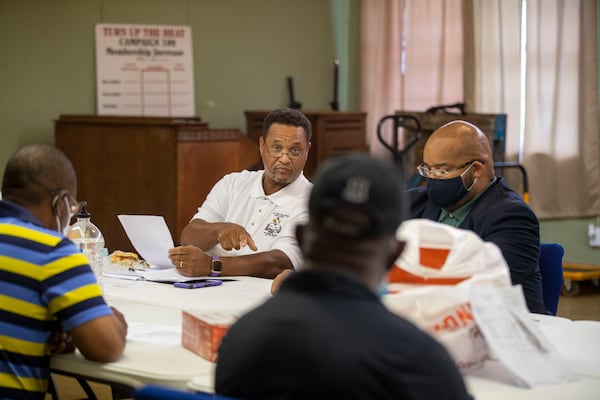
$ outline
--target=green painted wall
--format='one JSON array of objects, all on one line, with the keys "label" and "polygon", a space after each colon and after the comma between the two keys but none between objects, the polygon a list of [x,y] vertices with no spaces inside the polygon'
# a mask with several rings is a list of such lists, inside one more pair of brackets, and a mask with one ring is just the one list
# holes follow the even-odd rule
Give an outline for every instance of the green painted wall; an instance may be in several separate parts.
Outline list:
[{"label": "green painted wall", "polygon": [[596,218],[584,218],[578,219],[550,220],[540,221],[540,234],[542,242],[553,242],[562,244],[565,249],[564,261],[588,264],[593,264],[600,265],[600,248],[593,248],[589,246],[588,231],[588,224],[592,223],[599,224]]},{"label": "green painted wall", "polygon": [[333,78],[332,63],[335,56],[332,11],[329,1],[319,0],[18,0],[0,0],[0,86],[2,93],[0,104],[0,165],[4,165],[12,152],[22,145],[34,142],[53,143],[53,122],[60,114],[95,114],[95,100],[94,27],[96,23],[122,23],[191,25],[193,35],[196,105],[197,115],[215,128],[238,128],[245,132],[244,109],[271,109],[288,105],[286,76],[294,76],[296,97],[305,110],[327,110],[332,97]]},{"label": "green painted wall", "polygon": [[[53,143],[53,120],[62,114],[95,114],[95,98],[94,24],[99,23],[127,23],[188,25],[192,27],[194,52],[196,106],[197,114],[216,128],[238,128],[245,131],[243,111],[249,109],[271,109],[288,105],[286,76],[294,76],[296,96],[306,110],[329,109],[333,87],[332,62],[336,56],[342,61],[340,73],[340,102],[343,110],[357,110],[357,57],[359,0],[20,0],[0,0],[0,91],[0,165],[4,165],[10,154],[21,145],[36,142]],[[600,250],[588,246],[587,226],[596,219],[540,221],[542,241],[563,243],[566,250],[565,259],[574,262],[600,264]]]},{"label": "green painted wall", "polygon": [[[330,0],[332,12],[335,50],[335,57],[340,61],[339,74],[339,85],[338,89],[339,109],[342,111],[351,111],[357,109],[357,84],[358,80],[357,75],[358,51],[357,47],[359,30],[359,16],[360,0]],[[333,98],[333,89],[331,95]]]}]

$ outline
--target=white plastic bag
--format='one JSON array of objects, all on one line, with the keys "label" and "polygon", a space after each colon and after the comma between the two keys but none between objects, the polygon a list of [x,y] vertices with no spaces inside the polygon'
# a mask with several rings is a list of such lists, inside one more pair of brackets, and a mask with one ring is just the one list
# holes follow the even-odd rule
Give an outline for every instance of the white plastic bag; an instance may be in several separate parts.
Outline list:
[{"label": "white plastic bag", "polygon": [[466,372],[480,366],[488,355],[488,348],[472,314],[469,301],[471,285],[511,286],[509,269],[498,247],[492,243],[482,241],[475,233],[425,219],[414,219],[403,223],[397,233],[398,239],[406,241],[406,247],[389,273],[390,293],[383,298],[383,302],[389,309],[413,322],[422,329],[428,332],[445,346],[461,370]]}]

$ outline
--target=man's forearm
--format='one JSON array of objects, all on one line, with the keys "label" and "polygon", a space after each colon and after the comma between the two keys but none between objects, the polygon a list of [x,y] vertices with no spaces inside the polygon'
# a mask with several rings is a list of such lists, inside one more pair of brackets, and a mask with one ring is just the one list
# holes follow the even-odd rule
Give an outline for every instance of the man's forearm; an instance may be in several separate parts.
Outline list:
[{"label": "man's forearm", "polygon": [[223,271],[223,275],[242,276],[252,276],[264,278],[273,278],[285,269],[294,269],[288,257],[281,250],[270,250],[272,251],[261,252],[254,254],[232,257],[221,257]]},{"label": "man's forearm", "polygon": [[181,234],[181,245],[193,245],[205,251],[209,250],[217,244],[218,229],[217,224],[212,224],[205,221],[197,219],[190,222],[183,230]]}]

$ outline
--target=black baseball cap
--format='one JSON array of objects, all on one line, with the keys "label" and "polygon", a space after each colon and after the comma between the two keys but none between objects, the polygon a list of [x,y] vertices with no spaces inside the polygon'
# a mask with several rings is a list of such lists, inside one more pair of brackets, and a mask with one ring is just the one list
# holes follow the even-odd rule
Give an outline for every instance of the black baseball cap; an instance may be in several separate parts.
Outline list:
[{"label": "black baseball cap", "polygon": [[[387,234],[394,234],[404,217],[404,194],[400,170],[389,161],[375,158],[365,153],[352,153],[334,157],[328,160],[320,166],[315,177],[309,200],[309,213],[310,219],[319,223],[327,229],[339,235],[358,238],[371,237]],[[353,218],[348,214],[360,214],[367,218]]]}]

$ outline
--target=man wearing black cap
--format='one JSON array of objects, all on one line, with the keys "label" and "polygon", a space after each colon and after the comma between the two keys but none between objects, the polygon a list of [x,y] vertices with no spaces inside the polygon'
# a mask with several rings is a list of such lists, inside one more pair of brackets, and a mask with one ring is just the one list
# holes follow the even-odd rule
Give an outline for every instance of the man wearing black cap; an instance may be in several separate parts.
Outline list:
[{"label": "man wearing black cap", "polygon": [[321,398],[366,399],[469,399],[461,376],[447,352],[439,343],[407,321],[389,312],[379,300],[378,293],[389,268],[405,246],[395,239],[395,233],[403,217],[403,194],[398,173],[393,166],[365,155],[346,155],[331,159],[321,167],[315,179],[309,202],[309,220],[307,225],[296,227],[296,234],[304,256],[303,270],[288,276],[277,295],[241,318],[230,328],[220,347],[216,369],[215,386],[217,394],[246,399],[298,399]]}]

